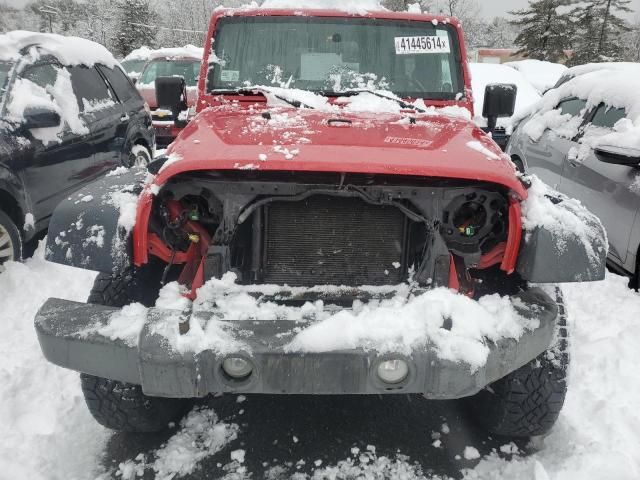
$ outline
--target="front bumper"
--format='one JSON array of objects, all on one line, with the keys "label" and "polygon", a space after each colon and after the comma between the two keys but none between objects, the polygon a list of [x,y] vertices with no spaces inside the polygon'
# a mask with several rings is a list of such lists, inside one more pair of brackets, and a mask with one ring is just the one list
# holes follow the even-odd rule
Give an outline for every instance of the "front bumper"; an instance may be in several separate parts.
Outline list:
[{"label": "front bumper", "polygon": [[[517,295],[513,303],[523,316],[539,318],[539,327],[526,333],[518,340],[504,339],[496,343],[485,341],[491,352],[484,367],[472,372],[467,364],[441,360],[432,345],[413,350],[410,356],[384,355],[360,349],[314,353],[288,352],[283,347],[288,342],[285,332],[290,332],[295,325],[293,321],[233,321],[235,333],[250,347],[247,351],[221,355],[209,349],[199,353],[179,353],[168,346],[166,338],[152,332],[154,323],[177,317],[175,311],[151,309],[135,346],[97,334],[96,326],[108,324],[116,308],[51,299],[42,306],[35,319],[35,327],[44,356],[56,365],[93,375],[141,385],[145,394],[152,396],[183,398],[201,397],[211,393],[225,392],[279,394],[361,394],[418,393],[432,399],[453,399],[471,395],[527,363],[545,351],[552,342],[558,314],[557,303],[541,290],[534,288]],[[384,384],[376,375],[378,363],[391,357],[404,359],[409,364],[410,372],[406,380],[398,385]],[[247,380],[237,381],[223,374],[222,363],[226,357],[239,355],[251,360],[255,369]]]}]

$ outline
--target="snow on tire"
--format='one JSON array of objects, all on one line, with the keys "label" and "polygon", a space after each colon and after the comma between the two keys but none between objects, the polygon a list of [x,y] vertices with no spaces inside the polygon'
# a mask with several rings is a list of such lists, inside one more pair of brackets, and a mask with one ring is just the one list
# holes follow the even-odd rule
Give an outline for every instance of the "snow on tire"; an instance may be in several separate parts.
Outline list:
[{"label": "snow on tire", "polygon": [[567,390],[566,376],[569,363],[567,321],[561,290],[557,287],[555,293],[559,311],[556,340],[551,348],[527,364],[492,384],[474,396],[466,399],[465,402],[474,420],[491,433],[507,437],[532,437],[546,434],[554,425],[563,406]]},{"label": "snow on tire", "polygon": [[128,160],[128,167],[145,167],[151,162],[152,158],[151,154],[148,148],[143,145],[134,144],[131,149]]}]

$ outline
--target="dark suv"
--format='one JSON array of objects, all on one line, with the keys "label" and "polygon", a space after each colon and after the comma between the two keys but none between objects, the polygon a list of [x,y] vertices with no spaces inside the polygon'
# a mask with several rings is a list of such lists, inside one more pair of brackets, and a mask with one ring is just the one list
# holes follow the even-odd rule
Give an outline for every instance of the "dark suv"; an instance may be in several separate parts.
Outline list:
[{"label": "dark suv", "polygon": [[[84,40],[54,36],[15,32],[0,36],[0,44],[15,46],[15,56],[0,62],[0,266],[8,260],[20,258],[22,241],[47,228],[50,216],[57,205],[75,191],[115,167],[149,163],[156,142],[149,112],[142,98],[124,72],[103,47]],[[87,43],[82,55],[77,53],[77,43]]]}]

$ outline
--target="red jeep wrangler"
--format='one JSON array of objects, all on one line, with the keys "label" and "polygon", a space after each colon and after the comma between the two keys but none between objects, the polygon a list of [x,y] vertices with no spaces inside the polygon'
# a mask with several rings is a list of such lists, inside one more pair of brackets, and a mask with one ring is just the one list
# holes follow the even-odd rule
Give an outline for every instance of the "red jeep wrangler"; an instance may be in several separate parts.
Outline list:
[{"label": "red jeep wrangler", "polygon": [[[430,399],[464,399],[474,417],[493,433],[516,436],[540,435],[553,426],[563,404],[568,359],[565,318],[560,289],[532,285],[603,279],[606,242],[600,222],[573,201],[547,192],[536,178],[521,177],[488,134],[471,123],[472,99],[462,30],[455,18],[388,12],[357,14],[326,11],[245,10],[216,12],[211,21],[199,83],[198,115],[180,134],[167,153],[143,171],[114,174],[84,190],[91,203],[68,201],[59,206],[50,223],[47,259],[99,272],[87,304],[49,299],[34,321],[44,355],[53,363],[79,372],[88,407],[97,421],[111,429],[134,431],[159,431],[185,411],[190,400],[213,393],[312,394],[421,394]],[[483,105],[491,128],[498,116],[512,114],[516,91],[512,85],[489,85]],[[184,85],[169,78],[160,83],[166,102],[184,102]]]}]

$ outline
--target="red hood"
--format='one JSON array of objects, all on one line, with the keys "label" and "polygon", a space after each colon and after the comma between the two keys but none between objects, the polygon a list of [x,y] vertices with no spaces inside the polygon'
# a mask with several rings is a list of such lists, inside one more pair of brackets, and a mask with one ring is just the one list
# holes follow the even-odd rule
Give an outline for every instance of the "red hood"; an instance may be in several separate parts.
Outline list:
[{"label": "red hood", "polygon": [[[408,114],[344,113],[336,114],[304,109],[265,109],[261,105],[251,109],[239,107],[210,108],[202,111],[183,131],[167,152],[177,160],[166,164],[155,180],[155,184],[163,184],[172,176],[185,171],[218,169],[223,170],[241,169],[270,171],[274,170],[387,174],[464,179],[490,182],[502,185],[517,193],[521,198],[526,198],[526,191],[515,175],[515,170],[509,159],[485,133],[468,120],[441,115],[420,115],[412,125]],[[272,119],[264,118],[268,111]]]}]

